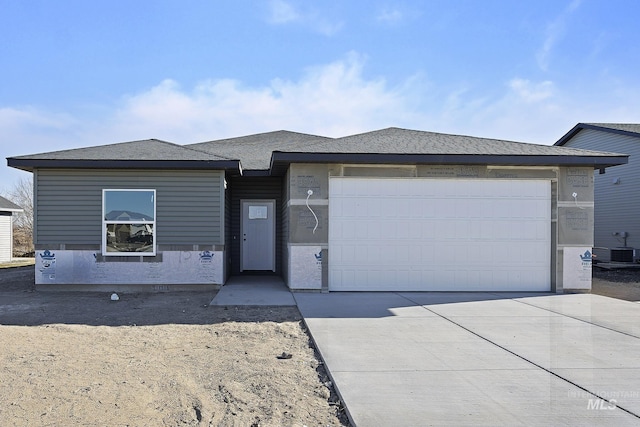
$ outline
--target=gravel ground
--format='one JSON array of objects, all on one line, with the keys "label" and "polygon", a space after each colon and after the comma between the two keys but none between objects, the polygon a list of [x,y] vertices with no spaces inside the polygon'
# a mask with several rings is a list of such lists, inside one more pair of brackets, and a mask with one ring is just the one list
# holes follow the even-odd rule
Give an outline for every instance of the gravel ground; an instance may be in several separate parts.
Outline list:
[{"label": "gravel ground", "polygon": [[636,283],[640,282],[640,268],[626,269],[613,269],[609,270],[596,267],[594,267],[593,272],[593,278],[598,280],[602,280],[611,282],[622,283]]},{"label": "gravel ground", "polygon": [[630,301],[640,301],[640,269],[620,269],[606,270],[594,267],[593,272],[592,293]]}]

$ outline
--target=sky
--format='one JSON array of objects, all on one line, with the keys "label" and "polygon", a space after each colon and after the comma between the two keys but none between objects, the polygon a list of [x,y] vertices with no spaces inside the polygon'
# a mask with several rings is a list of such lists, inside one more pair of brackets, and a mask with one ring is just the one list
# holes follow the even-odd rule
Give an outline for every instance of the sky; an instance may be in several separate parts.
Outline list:
[{"label": "sky", "polygon": [[284,129],[299,132],[335,137],[395,127],[551,145],[579,122],[640,123],[640,2],[633,0],[395,0],[345,1],[253,0],[127,1],[117,0],[0,0],[0,193],[31,174],[6,167],[6,157],[152,138],[186,144]]}]

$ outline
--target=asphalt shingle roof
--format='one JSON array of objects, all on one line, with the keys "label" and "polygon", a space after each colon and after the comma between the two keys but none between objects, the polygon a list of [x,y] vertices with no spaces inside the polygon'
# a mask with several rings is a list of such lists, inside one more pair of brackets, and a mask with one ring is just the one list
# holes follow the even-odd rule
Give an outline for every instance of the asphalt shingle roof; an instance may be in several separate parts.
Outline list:
[{"label": "asphalt shingle roof", "polygon": [[228,160],[227,158],[195,150],[179,145],[155,139],[148,139],[121,143],[51,152],[15,157],[16,159],[51,160],[127,160],[160,161],[172,160],[183,161],[195,161]]},{"label": "asphalt shingle roof", "polygon": [[[394,128],[388,128],[380,130],[341,138],[327,140],[307,147],[299,152],[345,153],[374,153],[405,154],[476,155],[503,155],[568,156],[610,156],[615,153],[609,153],[576,149],[565,147],[558,147],[493,139]],[[283,151],[296,151],[294,150],[279,150]]]},{"label": "asphalt shingle roof", "polygon": [[627,157],[621,154],[582,150],[568,147],[541,145],[467,136],[404,129],[392,127],[385,129],[339,138],[331,138],[282,130],[278,131],[192,144],[183,146],[154,139],[52,152],[9,158],[8,165],[29,171],[39,167],[166,168],[219,168],[231,171],[252,170],[261,173],[273,173],[276,162],[280,173],[287,162],[335,162],[346,161],[367,163],[402,162],[459,162],[468,163],[497,161],[501,164],[578,164],[605,167],[626,162]]},{"label": "asphalt shingle roof", "polygon": [[243,169],[252,170],[269,170],[272,151],[306,151],[315,144],[332,140],[332,138],[282,130],[271,132],[193,144],[185,146],[198,150],[223,156],[228,158],[240,160]]},{"label": "asphalt shingle roof", "polygon": [[0,211],[23,211],[23,209],[19,206],[5,198],[1,196],[0,197]]},{"label": "asphalt shingle roof", "polygon": [[638,133],[638,136],[640,136],[640,124],[626,123],[587,123],[587,125],[595,126],[603,128],[628,132],[634,133]]}]

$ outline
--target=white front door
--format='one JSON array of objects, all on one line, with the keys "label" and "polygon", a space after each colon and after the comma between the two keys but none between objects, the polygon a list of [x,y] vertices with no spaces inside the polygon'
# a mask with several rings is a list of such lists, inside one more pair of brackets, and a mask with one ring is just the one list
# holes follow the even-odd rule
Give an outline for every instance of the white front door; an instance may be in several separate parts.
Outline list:
[{"label": "white front door", "polygon": [[241,266],[240,271],[252,270],[261,271],[276,271],[275,253],[275,200],[241,200],[242,219],[241,228]]}]

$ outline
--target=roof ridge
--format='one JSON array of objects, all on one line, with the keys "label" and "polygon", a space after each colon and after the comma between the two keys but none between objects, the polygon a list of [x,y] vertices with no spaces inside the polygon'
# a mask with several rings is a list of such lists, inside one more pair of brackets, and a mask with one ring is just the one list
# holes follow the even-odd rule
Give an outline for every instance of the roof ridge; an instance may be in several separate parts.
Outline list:
[{"label": "roof ridge", "polygon": [[[627,134],[632,134],[631,137],[636,135],[640,136],[640,123],[585,123],[582,125],[585,125],[613,131],[623,132]],[[630,128],[638,128],[636,129],[628,129]]]},{"label": "roof ridge", "polygon": [[531,145],[548,146],[547,144],[528,143],[528,142],[510,140],[476,136],[466,134],[454,133],[437,132],[395,127],[394,126],[367,132],[360,133],[337,138],[336,140],[344,139],[366,135],[384,131],[389,130],[397,130],[415,133],[420,134],[426,134],[447,136],[456,137],[469,138],[477,140],[490,141],[501,142],[499,143],[507,142],[511,143]]},{"label": "roof ridge", "polygon": [[632,123],[628,122],[624,123],[620,122],[585,122],[581,124],[598,125],[640,125],[639,123]]},{"label": "roof ridge", "polygon": [[230,157],[221,155],[216,153],[211,153],[206,151],[191,147],[187,145],[183,145],[175,144],[182,148],[186,150],[188,150],[202,154],[213,155],[220,158],[220,159],[231,160],[237,160],[239,159],[234,159]]},{"label": "roof ridge", "polygon": [[282,133],[294,134],[303,136],[307,136],[311,137],[329,139],[335,139],[335,138],[307,133],[287,130],[285,129],[281,129],[275,131],[261,132],[232,137],[215,139],[199,142],[187,144],[185,146],[189,146],[205,144],[215,142],[227,141],[231,140],[240,139],[251,137],[256,137],[273,134]]}]

